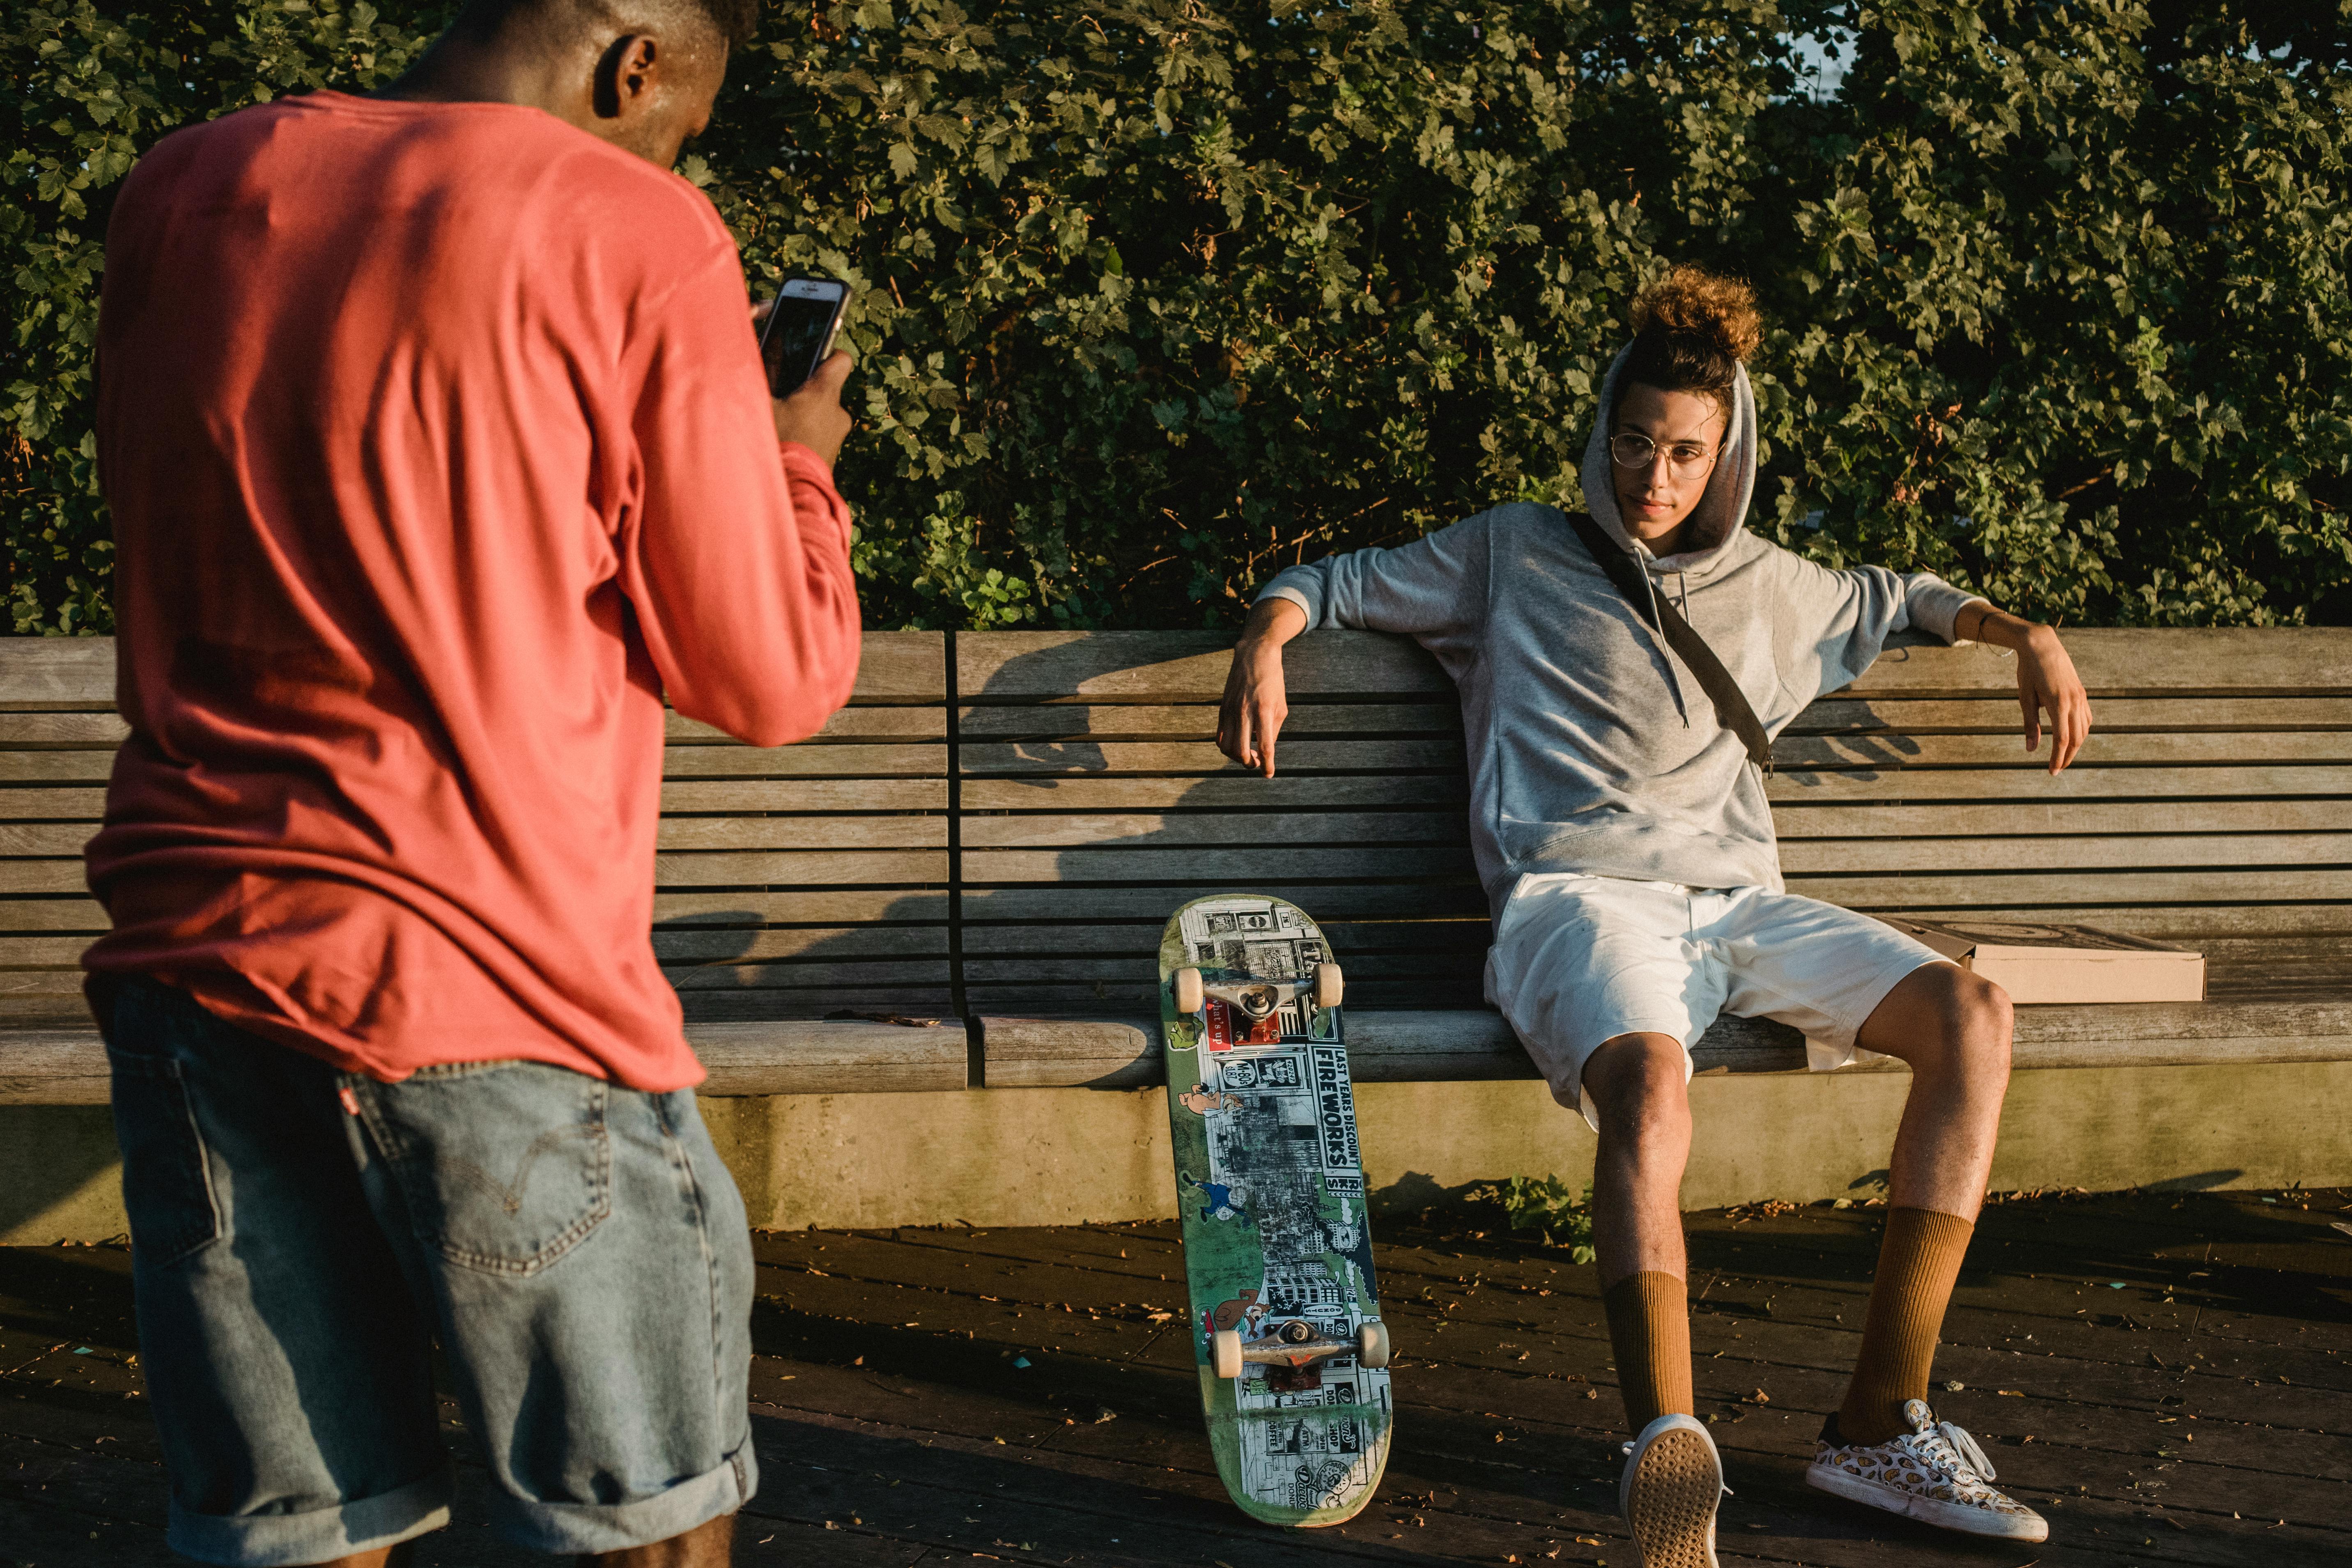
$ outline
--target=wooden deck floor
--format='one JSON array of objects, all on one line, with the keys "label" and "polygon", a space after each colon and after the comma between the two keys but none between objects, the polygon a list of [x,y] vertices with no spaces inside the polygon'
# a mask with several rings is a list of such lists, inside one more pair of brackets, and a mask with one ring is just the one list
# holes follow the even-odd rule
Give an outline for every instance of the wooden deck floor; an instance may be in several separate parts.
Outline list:
[{"label": "wooden deck floor", "polygon": [[[1376,1504],[1346,1528],[1293,1536],[1250,1525],[1225,1503],[1199,1426],[1173,1226],[761,1236],[753,1423],[763,1477],[738,1562],[900,1568],[985,1559],[1031,1564],[1611,1563],[1632,1568],[1632,1549],[1612,1512],[1619,1409],[1591,1269],[1481,1221],[1440,1216],[1432,1226],[1385,1226],[1378,1256],[1399,1355],[1397,1444]],[[1854,1349],[1878,1222],[1869,1207],[1691,1216],[1699,1408],[1714,1424],[1737,1493],[1722,1512],[1725,1562],[1785,1564],[2352,1564],[2352,1192],[2014,1199],[1986,1211],[1936,1366],[1941,1412],[1977,1432],[2010,1487],[2052,1519],[2044,1549],[1978,1547],[1822,1498],[1802,1487],[1800,1471]],[[163,1475],[140,1400],[124,1251],[102,1247],[0,1250],[0,1564],[16,1568],[125,1568],[163,1562]],[[530,1560],[497,1543],[476,1510],[429,1542],[419,1561],[443,1568]]]}]

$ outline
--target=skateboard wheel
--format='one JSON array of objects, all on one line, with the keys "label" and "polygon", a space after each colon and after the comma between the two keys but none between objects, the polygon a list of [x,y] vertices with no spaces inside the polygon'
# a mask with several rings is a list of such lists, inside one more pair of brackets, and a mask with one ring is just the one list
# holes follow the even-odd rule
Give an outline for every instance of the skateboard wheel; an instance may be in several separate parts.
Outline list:
[{"label": "skateboard wheel", "polygon": [[1360,1324],[1357,1336],[1359,1363],[1368,1368],[1378,1369],[1386,1368],[1391,1361],[1389,1337],[1383,1322],[1370,1320]]},{"label": "skateboard wheel", "polygon": [[1211,1356],[1213,1371],[1218,1378],[1232,1379],[1241,1377],[1244,1368],[1244,1359],[1241,1337],[1236,1330],[1214,1331],[1211,1337]]},{"label": "skateboard wheel", "polygon": [[1177,969],[1173,975],[1175,1008],[1178,1015],[1191,1015],[1202,1012],[1205,1004],[1205,999],[1202,974],[1198,967],[1187,966]]},{"label": "skateboard wheel", "polygon": [[1318,1008],[1335,1008],[1341,1005],[1343,987],[1343,977],[1340,965],[1330,961],[1317,963],[1314,978],[1314,998]]}]

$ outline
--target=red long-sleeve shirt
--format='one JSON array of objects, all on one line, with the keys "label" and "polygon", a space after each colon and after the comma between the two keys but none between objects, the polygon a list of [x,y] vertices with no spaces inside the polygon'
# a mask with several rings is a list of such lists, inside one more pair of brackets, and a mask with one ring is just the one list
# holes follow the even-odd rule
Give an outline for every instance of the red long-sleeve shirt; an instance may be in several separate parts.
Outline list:
[{"label": "red long-sleeve shirt", "polygon": [[688,184],[535,110],[500,104],[405,104],[321,92],[256,107],[164,139],[128,178],[111,218],[100,324],[100,472],[118,540],[119,706],[130,727],[87,869],[115,925],[84,961],[101,975],[147,974],[190,990],[215,1015],[351,1069],[394,1080],[428,1065],[496,1058],[548,1061],[656,1091],[700,1080],[649,940],[664,704],[761,745],[811,734],[849,692],[860,647],[846,510],[814,454],[776,442],[737,250],[712,206]]}]

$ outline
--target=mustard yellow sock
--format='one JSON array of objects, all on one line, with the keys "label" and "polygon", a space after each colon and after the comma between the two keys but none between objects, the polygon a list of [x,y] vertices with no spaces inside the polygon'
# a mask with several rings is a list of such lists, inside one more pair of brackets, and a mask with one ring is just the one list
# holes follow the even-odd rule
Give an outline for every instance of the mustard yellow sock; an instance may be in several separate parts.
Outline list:
[{"label": "mustard yellow sock", "polygon": [[1880,1258],[1871,1290],[1858,1361],[1837,1416],[1840,1433],[1848,1443],[1881,1444],[1909,1429],[1901,1413],[1906,1400],[1927,1397],[1931,1363],[1943,1320],[1973,1228],[1972,1222],[1937,1211],[1908,1207],[1889,1208]]},{"label": "mustard yellow sock", "polygon": [[1661,1414],[1695,1414],[1686,1281],[1663,1271],[1636,1272],[1605,1289],[1603,1299],[1628,1423],[1636,1435]]}]

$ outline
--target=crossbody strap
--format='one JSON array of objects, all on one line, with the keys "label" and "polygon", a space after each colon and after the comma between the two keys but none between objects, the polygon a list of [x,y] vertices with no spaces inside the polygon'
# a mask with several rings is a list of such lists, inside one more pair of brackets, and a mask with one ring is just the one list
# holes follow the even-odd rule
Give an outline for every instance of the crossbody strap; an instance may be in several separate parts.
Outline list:
[{"label": "crossbody strap", "polygon": [[1654,624],[1669,648],[1681,658],[1716,708],[1719,719],[1741,740],[1750,761],[1769,774],[1774,769],[1769,740],[1743,690],[1711,648],[1673,605],[1653,591],[1644,568],[1635,557],[1616,546],[1588,514],[1569,513],[1570,520],[1585,547],[1640,617]]}]

